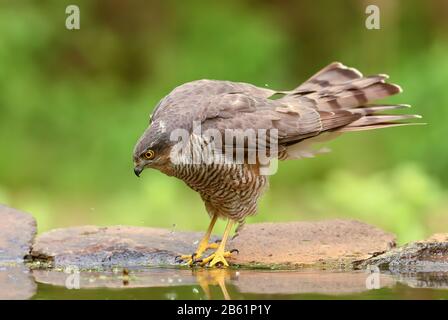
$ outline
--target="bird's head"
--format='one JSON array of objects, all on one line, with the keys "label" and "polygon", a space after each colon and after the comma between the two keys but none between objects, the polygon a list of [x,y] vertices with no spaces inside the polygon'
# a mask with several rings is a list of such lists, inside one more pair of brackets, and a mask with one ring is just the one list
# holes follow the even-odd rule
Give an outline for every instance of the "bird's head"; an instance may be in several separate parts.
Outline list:
[{"label": "bird's head", "polygon": [[135,145],[133,156],[134,166],[134,172],[138,177],[145,168],[156,168],[162,170],[167,163],[170,146],[169,140],[165,129],[162,123],[158,122],[150,125],[145,131]]}]

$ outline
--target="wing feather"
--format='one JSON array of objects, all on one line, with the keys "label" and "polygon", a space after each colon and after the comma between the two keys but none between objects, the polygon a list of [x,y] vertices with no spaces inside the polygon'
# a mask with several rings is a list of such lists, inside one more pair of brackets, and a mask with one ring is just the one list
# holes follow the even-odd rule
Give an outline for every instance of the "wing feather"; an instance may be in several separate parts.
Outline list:
[{"label": "wing feather", "polygon": [[[187,83],[176,88],[161,101],[154,112],[153,121],[156,128],[163,122],[164,126],[168,131],[177,128],[192,130],[193,121],[200,121],[203,130],[214,129],[225,135],[226,130],[231,129],[243,131],[248,129],[259,130],[278,130],[279,147],[287,148],[326,132],[336,132],[355,131],[401,125],[395,121],[418,117],[414,115],[384,115],[377,113],[402,108],[406,105],[373,105],[369,102],[401,92],[401,88],[397,85],[385,82],[389,76],[382,74],[365,77],[356,69],[347,67],[337,61],[324,68],[295,89],[288,91],[279,91],[257,87],[248,83],[211,80],[200,80]],[[278,99],[271,99],[277,92],[285,95]]]}]

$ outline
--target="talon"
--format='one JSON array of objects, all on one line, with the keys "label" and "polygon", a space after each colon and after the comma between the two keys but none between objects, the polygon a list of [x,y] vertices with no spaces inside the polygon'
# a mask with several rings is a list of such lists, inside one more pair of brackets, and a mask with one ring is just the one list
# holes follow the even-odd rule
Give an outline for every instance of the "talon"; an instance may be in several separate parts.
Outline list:
[{"label": "talon", "polygon": [[231,253],[237,252],[235,253],[239,254],[239,250],[237,249],[231,249],[230,252]]},{"label": "talon", "polygon": [[197,253],[194,253],[190,255],[179,255],[175,256],[175,261],[176,263],[180,263],[184,261],[186,262],[184,263],[191,266],[193,263],[195,256],[197,256]]},{"label": "talon", "polygon": [[176,255],[174,259],[176,263],[179,263],[183,261],[181,260],[183,260],[181,255]]}]

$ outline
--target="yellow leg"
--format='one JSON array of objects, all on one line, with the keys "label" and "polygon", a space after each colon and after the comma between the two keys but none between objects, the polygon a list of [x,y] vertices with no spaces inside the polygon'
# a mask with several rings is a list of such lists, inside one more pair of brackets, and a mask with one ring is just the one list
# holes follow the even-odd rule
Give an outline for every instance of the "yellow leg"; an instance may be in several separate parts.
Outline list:
[{"label": "yellow leg", "polygon": [[191,255],[181,255],[177,257],[181,260],[187,260],[187,264],[192,265],[196,259],[199,259],[206,250],[210,249],[214,249],[218,248],[218,244],[216,243],[209,243],[209,240],[214,226],[217,220],[217,215],[213,215],[211,221],[207,230],[204,236],[200,242],[196,251]]},{"label": "yellow leg", "polygon": [[201,265],[204,266],[208,264],[209,262],[209,266],[212,267],[217,266],[217,264],[220,264],[225,267],[229,266],[229,265],[225,258],[230,257],[232,252],[231,251],[227,251],[226,253],[225,249],[226,243],[234,222],[233,220],[229,219],[226,227],[224,232],[222,240],[218,247],[216,251],[208,257],[202,260]]}]

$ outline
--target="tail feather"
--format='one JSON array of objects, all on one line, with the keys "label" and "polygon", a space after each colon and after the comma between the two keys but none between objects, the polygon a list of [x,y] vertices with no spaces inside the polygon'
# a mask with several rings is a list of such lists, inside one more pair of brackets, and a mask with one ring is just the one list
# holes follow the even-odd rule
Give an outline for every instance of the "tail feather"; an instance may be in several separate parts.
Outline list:
[{"label": "tail feather", "polygon": [[384,98],[401,92],[402,90],[398,85],[385,82],[389,77],[384,74],[379,74],[365,77],[357,70],[353,68],[349,68],[338,62],[335,62],[326,67],[310,78],[304,83],[298,87],[290,91],[282,92],[286,95],[280,99],[290,104],[297,104],[309,106],[321,111],[332,111],[344,109],[349,109],[365,105],[372,101]]},{"label": "tail feather", "polygon": [[317,102],[316,107],[320,110],[332,110],[347,109],[361,106],[375,100],[379,100],[398,93],[402,92],[402,90],[398,85],[380,82],[378,82],[363,88],[344,90],[340,92],[336,92],[322,96],[319,92],[309,96]]},{"label": "tail feather", "polygon": [[353,68],[349,68],[345,66],[339,62],[334,62],[329,65],[321,70],[306,81],[298,87],[291,91],[296,92],[317,91],[323,86],[339,84],[352,80],[361,78],[364,76],[359,71]]},{"label": "tail feather", "polygon": [[354,90],[368,87],[376,83],[384,83],[384,80],[388,79],[388,76],[383,74],[384,75],[377,75],[356,79],[347,81],[340,84],[334,84],[329,90],[324,89],[320,92],[323,93],[327,92],[330,94],[336,92],[340,92],[348,90]]},{"label": "tail feather", "polygon": [[404,122],[402,123],[386,123],[370,125],[366,126],[352,127],[348,126],[342,127],[334,131],[335,132],[341,133],[348,132],[361,131],[377,129],[395,127],[403,126],[416,125],[426,125],[426,123],[418,123]]},{"label": "tail feather", "polygon": [[[286,95],[279,99],[291,108],[304,109],[315,109],[319,114],[322,127],[320,134],[327,132],[332,138],[336,134],[345,132],[358,131],[400,126],[422,124],[413,122],[407,122],[407,120],[421,118],[421,116],[413,114],[383,114],[386,112],[411,107],[404,104],[371,104],[373,102],[402,92],[401,86],[386,82],[388,75],[380,74],[364,77],[358,70],[346,66],[338,62],[334,62],[321,70],[295,89],[289,91],[281,92]],[[304,151],[308,152],[310,144],[315,143],[314,138],[305,137],[296,144],[289,142],[288,155],[293,158],[296,153],[303,157]]]},{"label": "tail feather", "polygon": [[372,115],[364,116],[359,119],[354,121],[347,125],[347,127],[356,127],[365,126],[388,123],[402,120],[411,119],[421,118],[421,116],[419,115],[413,115],[408,114],[404,115]]},{"label": "tail feather", "polygon": [[364,115],[371,115],[377,112],[381,112],[386,111],[410,108],[410,105],[404,104],[400,104],[396,105],[370,105],[363,107],[363,106],[351,109],[349,109],[350,112],[359,114]]},{"label": "tail feather", "polygon": [[[395,105],[380,104],[376,105],[371,102],[402,92],[401,87],[395,84],[384,82],[389,78],[384,73],[365,77],[357,70],[346,66],[338,62],[334,62],[315,74],[304,83],[292,91],[286,92],[286,96],[282,98],[289,104],[299,104],[314,108],[321,114],[323,122],[331,122],[331,126],[322,126],[332,131],[349,131],[366,130],[366,127],[376,128],[401,125],[398,121],[419,118],[422,118],[418,115],[386,115],[377,113],[406,108],[410,106],[401,104]],[[359,117],[351,117],[346,114],[347,111]],[[328,112],[335,113],[328,117]],[[340,128],[334,127],[340,124]]]}]

